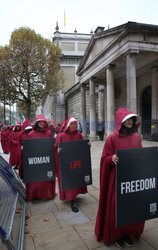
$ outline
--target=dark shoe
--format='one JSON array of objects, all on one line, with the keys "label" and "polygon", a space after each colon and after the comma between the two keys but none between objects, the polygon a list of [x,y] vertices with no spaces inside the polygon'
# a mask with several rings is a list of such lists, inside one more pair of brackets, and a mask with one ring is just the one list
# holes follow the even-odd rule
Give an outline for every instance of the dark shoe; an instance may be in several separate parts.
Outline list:
[{"label": "dark shoe", "polygon": [[127,235],[126,234],[123,238],[124,240],[124,244],[129,247],[132,247],[134,244],[133,240]]},{"label": "dark shoe", "polygon": [[115,240],[115,245],[120,248],[122,248],[126,245],[124,243],[124,238],[122,237],[120,238],[116,241]]},{"label": "dark shoe", "polygon": [[19,168],[20,167],[16,166],[15,165],[14,170],[18,170]]},{"label": "dark shoe", "polygon": [[71,203],[71,208],[73,212],[77,213],[79,210],[77,206],[73,200]]}]

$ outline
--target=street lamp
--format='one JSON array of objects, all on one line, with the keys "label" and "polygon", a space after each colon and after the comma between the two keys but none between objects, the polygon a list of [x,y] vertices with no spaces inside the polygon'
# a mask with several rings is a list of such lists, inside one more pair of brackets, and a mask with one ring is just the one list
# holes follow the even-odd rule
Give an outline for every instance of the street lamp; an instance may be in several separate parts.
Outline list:
[{"label": "street lamp", "polygon": [[4,111],[4,124],[6,124],[5,110],[5,72],[6,66],[4,65],[1,66],[3,73],[3,97]]}]

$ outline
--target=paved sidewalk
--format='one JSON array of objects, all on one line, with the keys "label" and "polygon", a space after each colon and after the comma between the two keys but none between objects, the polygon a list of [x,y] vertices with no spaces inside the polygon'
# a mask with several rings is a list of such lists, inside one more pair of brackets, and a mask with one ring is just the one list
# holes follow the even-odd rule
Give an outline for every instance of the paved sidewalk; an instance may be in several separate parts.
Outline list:
[{"label": "paved sidewalk", "polygon": [[[63,202],[59,200],[58,191],[58,187],[56,187],[57,196],[54,200],[33,202],[27,202],[27,211],[30,216],[27,227],[30,233],[25,234],[24,246],[24,250],[80,250],[95,249],[99,250],[112,249],[112,250],[119,249],[113,244],[107,247],[101,242],[97,242],[94,233],[94,228],[98,206],[99,192],[99,167],[102,150],[105,142],[97,141],[92,143],[91,153],[92,157],[92,164],[93,184],[88,187],[88,194],[79,196],[76,200],[80,210],[79,213],[74,213],[70,211],[70,202]],[[149,250],[158,249],[158,219],[154,219],[146,222],[145,229],[143,234],[139,243],[136,243],[132,250]],[[158,146],[158,143],[143,141],[143,147]],[[8,159],[8,155],[1,155],[7,159]],[[128,247],[123,249],[129,249]]]}]

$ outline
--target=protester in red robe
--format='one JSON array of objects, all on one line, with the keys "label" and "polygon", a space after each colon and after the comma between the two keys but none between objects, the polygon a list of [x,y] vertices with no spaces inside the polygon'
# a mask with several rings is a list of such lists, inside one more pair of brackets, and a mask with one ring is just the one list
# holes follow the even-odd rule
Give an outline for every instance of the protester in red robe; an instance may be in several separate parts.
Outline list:
[{"label": "protester in red robe", "polygon": [[[60,139],[60,137],[62,133],[63,131],[64,133],[65,124],[66,126],[66,121],[62,121],[64,122],[61,122],[61,124],[59,132],[56,136],[56,142],[54,146],[55,154],[55,173],[58,178],[58,182],[59,190],[61,190],[60,174],[59,161],[59,156],[57,150]],[[59,192],[60,197],[61,199],[61,192]]]},{"label": "protester in red robe", "polygon": [[[28,200],[32,201],[36,199],[50,199],[55,197],[55,180],[53,181],[45,181],[41,182],[27,183],[26,186],[28,194]],[[43,115],[38,115],[36,119],[35,125],[33,129],[29,134],[29,139],[40,138],[51,138],[52,136],[52,134],[48,127],[46,120]]]},{"label": "protester in red robe", "polygon": [[32,130],[31,122],[27,119],[26,119],[23,124],[22,129],[22,130],[19,134],[19,142],[18,146],[19,158],[19,175],[23,180],[23,141],[24,139],[28,139],[29,138],[29,134]]},{"label": "protester in red robe", "polygon": [[62,121],[59,128],[59,133],[62,133],[64,131],[66,123],[66,121]]},{"label": "protester in red robe", "polygon": [[9,151],[9,136],[10,132],[8,127],[7,126],[3,126],[1,130],[1,145],[4,153],[7,154]]},{"label": "protester in red robe", "polygon": [[19,139],[18,139],[20,131],[21,131],[21,124],[18,122],[15,126],[13,131],[11,132],[10,137],[10,156],[9,163],[11,166],[15,166],[15,169],[17,169],[19,165],[18,147]]},{"label": "protester in red robe", "polygon": [[120,227],[116,228],[116,213],[115,209],[116,205],[116,187],[115,183],[116,179],[116,166],[118,159],[116,155],[116,150],[120,149],[137,148],[141,148],[141,138],[137,131],[139,127],[140,123],[140,117],[130,111],[129,111],[124,108],[120,108],[116,113],[116,128],[115,132],[108,137],[103,149],[100,166],[100,192],[99,205],[96,222],[95,229],[95,233],[98,241],[103,240],[105,245],[108,245],[113,242],[120,248],[124,247],[124,245],[131,246],[133,245],[133,239],[135,238],[139,240],[144,228],[144,222],[134,224]]},{"label": "protester in red robe", "polygon": [[9,131],[8,141],[8,145],[9,151],[7,152],[11,153],[11,144],[10,140],[12,132],[13,132],[13,127],[14,129],[15,125],[11,125],[8,127]]},{"label": "protester in red robe", "polygon": [[[84,139],[80,132],[77,130],[78,124],[77,120],[73,117],[71,116],[67,119],[64,131],[59,137],[59,141],[57,138],[57,144],[59,155],[60,153],[60,148],[58,147],[58,143],[61,142],[75,141]],[[71,189],[64,191],[61,190],[61,183],[60,174],[59,161],[56,161],[58,171],[58,175],[59,189],[60,200],[70,200],[71,202],[71,208],[73,212],[78,212],[79,210],[74,200],[77,195],[79,194],[83,194],[87,193],[87,188],[86,186],[78,188]]]}]

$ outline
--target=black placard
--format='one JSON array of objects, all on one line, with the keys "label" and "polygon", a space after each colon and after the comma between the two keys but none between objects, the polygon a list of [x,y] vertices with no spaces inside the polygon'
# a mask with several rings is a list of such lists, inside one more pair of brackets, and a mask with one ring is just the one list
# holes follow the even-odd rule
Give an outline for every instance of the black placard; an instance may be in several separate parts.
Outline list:
[{"label": "black placard", "polygon": [[88,144],[89,140],[79,140],[81,141],[77,141],[63,142],[59,143],[59,147],[61,148],[61,152],[59,154],[60,165],[61,177],[61,186],[62,190],[66,190],[84,186],[92,184],[92,179],[91,162],[90,151],[90,147]]},{"label": "black placard", "polygon": [[117,195],[116,200],[116,227],[135,223],[158,217],[158,155],[158,147],[149,147],[149,148],[117,150],[117,155],[119,159],[117,165],[116,184],[117,188],[116,191]]},{"label": "black placard", "polygon": [[24,178],[24,182],[26,183],[33,182],[37,182],[53,180],[55,179],[54,155],[54,146],[55,140],[52,138],[38,138],[36,139],[24,139],[23,142],[23,158]]}]

